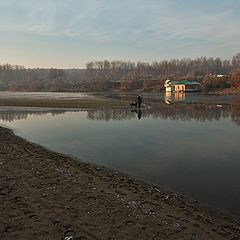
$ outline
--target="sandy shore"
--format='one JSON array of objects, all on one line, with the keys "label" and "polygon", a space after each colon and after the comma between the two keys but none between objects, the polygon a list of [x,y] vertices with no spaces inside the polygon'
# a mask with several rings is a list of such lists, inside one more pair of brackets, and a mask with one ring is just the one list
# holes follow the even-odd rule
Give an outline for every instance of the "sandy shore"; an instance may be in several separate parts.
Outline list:
[{"label": "sandy shore", "polygon": [[78,160],[50,151],[38,145],[29,142],[13,134],[11,130],[0,127],[0,240],[24,240],[47,239],[51,240],[70,239],[78,240],[83,239],[185,239],[193,240],[208,239],[220,240],[225,239],[240,239],[240,226],[238,221],[231,218],[204,208],[195,202],[191,202],[176,194],[164,192],[153,186],[132,179],[122,174],[103,168],[83,163]]}]

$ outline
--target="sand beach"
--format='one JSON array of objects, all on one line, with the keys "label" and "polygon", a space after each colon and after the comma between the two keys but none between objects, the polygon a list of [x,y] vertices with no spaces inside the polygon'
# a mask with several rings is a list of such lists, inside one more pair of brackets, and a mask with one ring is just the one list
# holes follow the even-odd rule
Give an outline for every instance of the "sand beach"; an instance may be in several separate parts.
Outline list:
[{"label": "sand beach", "polygon": [[195,201],[191,201],[176,193],[163,191],[156,186],[147,184],[110,169],[81,162],[81,160],[53,152],[36,144],[31,143],[15,135],[12,130],[0,126],[0,212],[0,239],[4,240],[27,239],[73,239],[77,240],[84,239],[194,239],[214,239],[218,240],[227,239],[240,239],[240,223],[232,217],[206,208]]}]

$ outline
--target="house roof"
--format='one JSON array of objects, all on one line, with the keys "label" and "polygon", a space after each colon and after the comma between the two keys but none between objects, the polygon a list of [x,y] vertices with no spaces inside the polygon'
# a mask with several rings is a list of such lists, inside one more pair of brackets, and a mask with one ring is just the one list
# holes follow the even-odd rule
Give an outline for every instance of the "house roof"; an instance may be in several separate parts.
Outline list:
[{"label": "house roof", "polygon": [[200,85],[200,83],[195,81],[194,81],[181,80],[174,83],[176,85]]}]

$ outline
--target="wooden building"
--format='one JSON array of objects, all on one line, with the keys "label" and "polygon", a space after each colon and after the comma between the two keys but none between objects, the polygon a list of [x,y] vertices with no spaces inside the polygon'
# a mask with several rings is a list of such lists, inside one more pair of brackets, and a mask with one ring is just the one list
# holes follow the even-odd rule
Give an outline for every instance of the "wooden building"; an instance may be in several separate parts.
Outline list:
[{"label": "wooden building", "polygon": [[166,80],[164,85],[166,90],[166,92],[196,92],[201,90],[200,88],[201,86],[199,82],[194,81],[190,81],[184,80],[176,81]]}]

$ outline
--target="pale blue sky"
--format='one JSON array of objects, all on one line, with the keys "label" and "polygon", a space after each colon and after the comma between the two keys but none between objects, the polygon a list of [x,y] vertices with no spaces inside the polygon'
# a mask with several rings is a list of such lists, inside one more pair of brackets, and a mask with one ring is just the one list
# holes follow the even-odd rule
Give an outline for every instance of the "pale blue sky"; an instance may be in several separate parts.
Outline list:
[{"label": "pale blue sky", "polygon": [[240,51],[240,0],[135,0],[14,0],[0,0],[0,64],[4,63],[19,64],[29,67],[39,67],[80,68],[85,67],[85,63],[90,60],[117,59],[137,61],[149,61],[176,58],[208,56],[227,58],[231,59],[233,55]]}]

